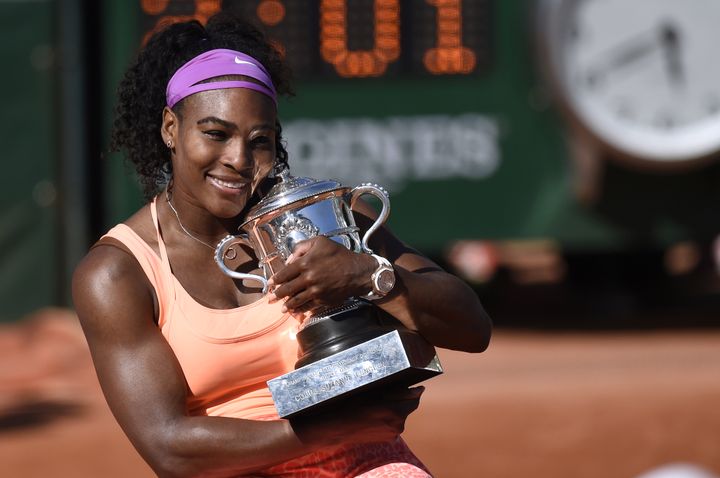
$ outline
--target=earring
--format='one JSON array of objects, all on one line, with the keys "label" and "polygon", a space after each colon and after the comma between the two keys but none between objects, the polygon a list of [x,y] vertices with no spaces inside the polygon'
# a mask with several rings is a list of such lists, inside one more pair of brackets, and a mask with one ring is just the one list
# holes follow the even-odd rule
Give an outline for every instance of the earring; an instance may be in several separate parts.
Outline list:
[{"label": "earring", "polygon": [[166,144],[168,148],[172,148],[172,140],[168,140]]}]

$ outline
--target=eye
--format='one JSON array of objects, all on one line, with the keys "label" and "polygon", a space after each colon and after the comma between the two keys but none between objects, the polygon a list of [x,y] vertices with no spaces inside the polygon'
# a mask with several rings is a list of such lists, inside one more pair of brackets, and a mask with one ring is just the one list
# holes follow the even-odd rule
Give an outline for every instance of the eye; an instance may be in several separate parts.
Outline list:
[{"label": "eye", "polygon": [[227,133],[221,130],[208,130],[203,132],[204,134],[214,140],[218,141],[222,141],[226,139],[227,139]]},{"label": "eye", "polygon": [[256,148],[266,148],[270,147],[274,144],[274,140],[272,137],[265,135],[261,135],[254,137],[251,141],[251,145]]}]

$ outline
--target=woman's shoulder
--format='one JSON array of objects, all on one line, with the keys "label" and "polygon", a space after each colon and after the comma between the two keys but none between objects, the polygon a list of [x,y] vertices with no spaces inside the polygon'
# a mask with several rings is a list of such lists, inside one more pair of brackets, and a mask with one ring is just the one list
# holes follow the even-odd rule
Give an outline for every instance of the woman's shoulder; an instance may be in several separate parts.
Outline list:
[{"label": "woman's shoulder", "polygon": [[[131,248],[124,242],[115,237],[106,235],[93,245],[84,258],[78,263],[73,274],[73,298],[77,305],[81,304],[101,302],[107,303],[116,301],[135,300],[139,297],[146,296],[146,292],[152,289],[143,270]],[[143,241],[147,242],[150,247],[157,248],[157,239],[147,231],[148,227],[143,224],[143,216],[147,213],[149,227],[153,228],[149,210],[146,206],[122,223],[129,228]]]},{"label": "woman's shoulder", "polygon": [[73,274],[73,290],[78,284],[85,285],[93,285],[92,289],[106,288],[108,293],[121,290],[124,284],[146,282],[146,277],[135,255],[121,242],[113,238],[104,238],[95,245],[77,265]]},{"label": "woman's shoulder", "polygon": [[121,323],[129,324],[127,320],[134,322],[138,317],[146,316],[152,319],[154,312],[153,290],[137,261],[126,252],[117,247],[101,246],[90,250],[77,266],[72,276],[72,295],[74,305],[81,323],[85,329],[91,324],[99,330],[109,328],[113,329]]}]

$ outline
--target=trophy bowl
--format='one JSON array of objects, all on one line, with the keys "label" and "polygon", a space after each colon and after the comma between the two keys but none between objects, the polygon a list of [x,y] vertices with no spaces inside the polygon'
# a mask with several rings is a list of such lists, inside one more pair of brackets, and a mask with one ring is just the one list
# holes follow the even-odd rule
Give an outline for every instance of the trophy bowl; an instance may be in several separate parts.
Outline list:
[{"label": "trophy bowl", "polygon": [[[320,410],[343,398],[380,386],[408,386],[441,373],[442,369],[433,346],[417,333],[409,330],[369,301],[351,297],[341,305],[318,312],[303,321],[297,333],[299,352],[295,370],[267,382],[280,417],[287,418]],[[253,207],[240,227],[241,234],[227,236],[216,247],[215,260],[224,273],[236,279],[259,281],[263,286],[263,292],[267,293],[267,280],[285,266],[285,262],[299,242],[321,235],[337,242],[355,253],[373,253],[368,244],[369,237],[388,219],[390,206],[388,195],[381,187],[368,183],[350,189],[335,181],[291,176],[287,169],[279,174],[279,181],[258,204]],[[263,275],[241,273],[228,268],[224,261],[227,248],[236,242],[251,247],[257,255]],[[352,212],[353,204],[364,194],[375,196],[383,205],[377,219],[361,239]]]}]

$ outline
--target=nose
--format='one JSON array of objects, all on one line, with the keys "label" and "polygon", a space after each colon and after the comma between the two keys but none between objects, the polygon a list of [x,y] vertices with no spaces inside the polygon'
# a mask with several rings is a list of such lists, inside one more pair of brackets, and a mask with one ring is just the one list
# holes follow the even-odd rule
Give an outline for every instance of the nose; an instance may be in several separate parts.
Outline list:
[{"label": "nose", "polygon": [[243,140],[229,141],[221,158],[221,163],[225,166],[245,176],[251,175],[254,168],[254,162],[249,148]]}]

